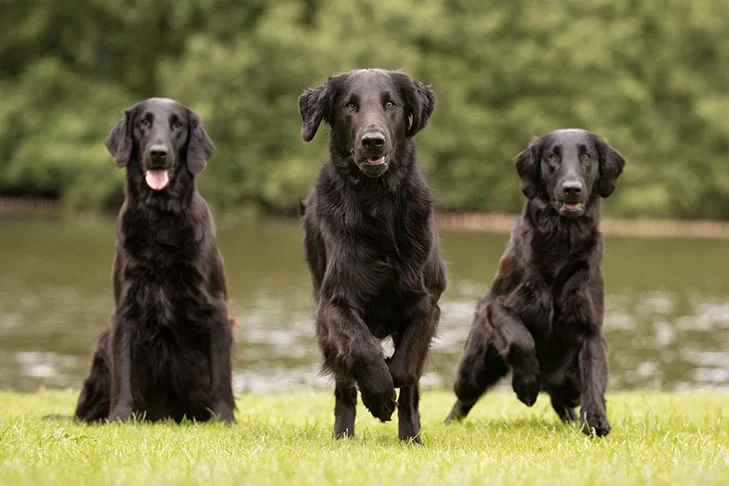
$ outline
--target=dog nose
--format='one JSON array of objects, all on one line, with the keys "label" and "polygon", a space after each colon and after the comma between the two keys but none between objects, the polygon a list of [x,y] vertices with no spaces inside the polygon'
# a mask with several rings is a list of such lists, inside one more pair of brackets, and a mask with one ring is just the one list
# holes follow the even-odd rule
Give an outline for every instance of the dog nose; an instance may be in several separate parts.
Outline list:
[{"label": "dog nose", "polygon": [[582,192],[583,186],[581,182],[576,180],[572,180],[566,181],[562,184],[562,189],[565,196],[578,196]]},{"label": "dog nose", "polygon": [[150,157],[156,160],[164,160],[168,154],[168,150],[166,146],[159,144],[155,144],[150,147],[149,152]]},{"label": "dog nose", "polygon": [[362,144],[365,149],[370,150],[382,148],[385,143],[385,136],[382,132],[376,131],[374,132],[368,132],[363,135],[361,139]]}]

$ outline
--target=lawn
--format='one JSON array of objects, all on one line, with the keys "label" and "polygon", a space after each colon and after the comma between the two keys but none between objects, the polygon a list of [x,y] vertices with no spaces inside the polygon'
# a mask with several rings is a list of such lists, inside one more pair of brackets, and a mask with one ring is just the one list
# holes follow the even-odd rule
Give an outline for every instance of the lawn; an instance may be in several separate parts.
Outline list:
[{"label": "lawn", "polygon": [[510,393],[494,393],[481,400],[465,423],[446,426],[441,423],[453,401],[450,392],[426,390],[421,401],[424,447],[402,444],[396,439],[396,423],[379,424],[360,405],[356,439],[334,441],[331,437],[333,398],[330,393],[317,392],[275,395],[239,395],[238,425],[229,427],[219,424],[146,424],[138,423],[86,426],[67,421],[40,420],[44,414],[71,412],[75,401],[74,391],[42,391],[28,395],[0,391],[0,484],[129,485],[189,484],[312,485],[345,484],[349,485],[506,484],[511,485],[572,484],[649,485],[654,484],[687,485],[729,484],[729,395],[714,394],[616,393],[608,395],[608,411],[614,430],[606,439],[584,437],[575,427],[560,424],[543,395],[532,409],[524,406]]}]

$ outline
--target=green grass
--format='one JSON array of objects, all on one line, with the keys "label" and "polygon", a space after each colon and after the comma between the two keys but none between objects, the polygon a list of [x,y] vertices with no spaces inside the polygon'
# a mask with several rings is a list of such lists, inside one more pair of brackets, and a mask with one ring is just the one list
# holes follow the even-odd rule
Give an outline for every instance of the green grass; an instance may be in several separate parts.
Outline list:
[{"label": "green grass", "polygon": [[426,391],[421,400],[424,447],[398,443],[395,423],[380,424],[359,406],[356,438],[336,441],[331,438],[333,398],[329,392],[277,395],[245,395],[238,397],[238,425],[230,427],[215,423],[181,425],[132,423],[97,426],[76,425],[70,421],[41,421],[43,414],[71,412],[75,401],[74,391],[42,391],[33,395],[0,392],[0,485],[21,484],[105,485],[174,484],[326,485],[331,484],[364,485],[527,484],[685,485],[729,484],[729,396],[717,394],[618,393],[609,395],[608,411],[614,430],[606,439],[584,437],[575,427],[560,424],[543,395],[533,408],[526,408],[512,394],[496,393],[484,397],[464,423],[444,427],[441,422],[453,401],[450,392]]}]

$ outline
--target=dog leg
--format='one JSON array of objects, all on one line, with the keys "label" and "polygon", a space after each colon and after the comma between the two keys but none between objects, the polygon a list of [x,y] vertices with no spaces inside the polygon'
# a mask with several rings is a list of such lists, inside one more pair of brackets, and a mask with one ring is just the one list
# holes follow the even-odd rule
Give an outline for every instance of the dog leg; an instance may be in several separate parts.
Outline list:
[{"label": "dog leg", "polygon": [[379,342],[371,333],[358,313],[350,305],[329,301],[320,303],[317,316],[317,327],[326,329],[328,347],[333,349],[338,363],[349,375],[353,376],[360,390],[364,404],[374,417],[384,422],[389,421],[395,409],[396,404],[395,400],[396,396],[394,385]]},{"label": "dog leg", "polygon": [[536,346],[532,335],[522,322],[499,302],[494,302],[486,307],[486,316],[494,327],[494,344],[511,368],[513,373],[512,382],[512,387],[520,401],[530,407],[534,404],[540,391],[539,364],[536,354]]},{"label": "dog leg", "polygon": [[605,436],[610,432],[611,428],[606,415],[606,405],[604,397],[607,386],[608,376],[607,351],[605,341],[600,333],[586,337],[579,355],[579,363],[582,383],[581,398],[581,413],[584,432],[589,435],[593,432],[598,436]]},{"label": "dog leg", "polygon": [[400,440],[410,442],[417,444],[421,444],[420,429],[419,401],[419,388],[417,384],[401,387],[398,402],[398,435]]},{"label": "dog leg", "polygon": [[111,352],[111,364],[112,378],[111,403],[108,421],[124,421],[131,418],[133,410],[133,399],[131,389],[131,348],[129,340],[128,327],[123,318],[117,315],[113,319],[110,338]]},{"label": "dog leg", "polygon": [[565,382],[558,385],[551,385],[547,386],[547,390],[550,396],[552,407],[562,421],[566,422],[577,421],[577,416],[574,409],[579,403],[580,396],[579,377],[568,375]]},{"label": "dog leg", "polygon": [[213,330],[210,334],[210,352],[211,384],[214,400],[212,407],[213,416],[226,423],[236,423],[234,415],[235,404],[232,389],[232,350],[233,342],[231,325],[226,312],[221,312],[221,316],[215,321],[215,325],[219,326],[221,330]]},{"label": "dog leg", "polygon": [[417,385],[423,369],[430,345],[436,330],[440,316],[440,310],[437,304],[426,294],[421,297],[414,305],[406,319],[406,323],[403,332],[393,336],[395,347],[393,355],[387,361],[395,388]]},{"label": "dog leg", "polygon": [[87,422],[95,422],[105,420],[109,415],[110,410],[111,376],[109,365],[109,331],[105,330],[100,336],[92,359],[91,368],[88,376],[85,380],[79,396],[74,414],[75,419]]},{"label": "dog leg", "polygon": [[482,327],[477,325],[471,331],[467,340],[463,358],[460,361],[454,386],[454,391],[458,399],[444,422],[447,423],[464,419],[484,392],[494,385],[508,373],[508,368],[503,358],[493,345],[489,343]]},{"label": "dog leg", "polygon": [[333,434],[335,438],[340,438],[353,437],[355,434],[355,424],[357,397],[357,390],[353,380],[351,378],[342,376],[344,374],[339,374],[335,379],[336,383],[335,388],[335,407],[334,411],[335,417],[334,431]]}]

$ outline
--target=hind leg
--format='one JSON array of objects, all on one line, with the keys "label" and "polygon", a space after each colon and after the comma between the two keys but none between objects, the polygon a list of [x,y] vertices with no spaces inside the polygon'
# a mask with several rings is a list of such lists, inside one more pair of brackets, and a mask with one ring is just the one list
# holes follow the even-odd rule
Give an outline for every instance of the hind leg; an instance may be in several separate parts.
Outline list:
[{"label": "hind leg", "polygon": [[567,422],[576,421],[578,417],[574,409],[579,405],[580,393],[580,387],[576,380],[571,377],[564,382],[558,385],[551,385],[547,387],[547,391],[550,396],[552,407],[562,421]]},{"label": "hind leg", "polygon": [[79,396],[74,414],[75,419],[87,422],[103,421],[107,418],[110,410],[111,378],[109,359],[109,331],[105,330],[100,336],[92,360],[90,372],[83,384],[82,390]]},{"label": "hind leg", "polygon": [[477,401],[486,390],[494,385],[508,373],[508,366],[493,345],[488,342],[485,332],[481,326],[475,326],[472,330],[467,341],[465,351],[458,368],[456,380],[454,386],[454,391],[458,399],[444,422],[448,423],[454,420],[459,421],[465,418]]}]

